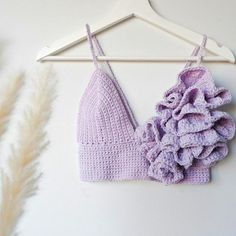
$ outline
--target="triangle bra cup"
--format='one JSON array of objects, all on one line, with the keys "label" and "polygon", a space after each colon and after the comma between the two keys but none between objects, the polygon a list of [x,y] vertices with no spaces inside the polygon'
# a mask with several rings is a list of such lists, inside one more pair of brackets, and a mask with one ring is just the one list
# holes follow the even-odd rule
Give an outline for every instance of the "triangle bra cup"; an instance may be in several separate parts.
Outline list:
[{"label": "triangle bra cup", "polygon": [[96,37],[91,35],[89,25],[86,25],[88,38],[94,62],[96,68],[82,97],[80,103],[78,118],[78,134],[80,169],[81,180],[88,181],[146,179],[158,181],[165,184],[184,183],[190,183],[195,184],[206,183],[210,181],[210,168],[229,154],[226,142],[234,137],[235,129],[235,124],[232,118],[228,113],[216,110],[216,108],[230,102],[231,98],[230,92],[222,87],[216,88],[210,70],[200,64],[204,51],[207,38],[204,36],[202,43],[194,49],[192,54],[198,57],[197,66],[191,68],[191,62],[187,63],[184,69],[178,75],[177,84],[165,92],[163,100],[156,105],[157,114],[142,125],[138,124],[130,107],[128,101],[115,76],[109,63],[106,61],[112,77],[99,67],[93,45],[94,43],[100,56],[105,54]]}]

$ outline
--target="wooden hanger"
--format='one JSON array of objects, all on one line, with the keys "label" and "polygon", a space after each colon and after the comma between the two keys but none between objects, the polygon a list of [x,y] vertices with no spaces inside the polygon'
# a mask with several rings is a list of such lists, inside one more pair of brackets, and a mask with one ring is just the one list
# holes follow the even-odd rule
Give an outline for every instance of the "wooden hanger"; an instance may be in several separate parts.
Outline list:
[{"label": "wooden hanger", "polygon": [[[92,34],[98,34],[119,24],[134,17],[142,20],[185,41],[198,46],[202,40],[203,36],[184,27],[169,21],[165,19],[154,11],[150,4],[149,0],[120,0],[112,12],[100,22],[91,25],[91,29],[93,30]],[[87,40],[87,36],[85,30],[83,29],[67,37],[55,42],[50,46],[45,47],[39,51],[36,61],[92,61],[92,57],[75,57],[57,56],[55,55],[75,45]],[[217,56],[207,56],[203,57],[203,61],[216,62],[228,62],[233,63],[235,62],[235,58],[231,50],[225,46],[217,44],[213,39],[207,39],[206,49]],[[148,57],[126,57],[104,56],[99,56],[96,58],[100,61],[143,61],[141,62],[150,61],[158,62],[171,61],[196,61],[197,57]]]}]

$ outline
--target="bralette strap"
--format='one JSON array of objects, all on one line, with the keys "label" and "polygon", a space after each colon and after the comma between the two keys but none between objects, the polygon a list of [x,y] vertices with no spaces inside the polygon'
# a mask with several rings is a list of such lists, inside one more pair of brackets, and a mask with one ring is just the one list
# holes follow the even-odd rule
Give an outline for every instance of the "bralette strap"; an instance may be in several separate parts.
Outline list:
[{"label": "bralette strap", "polygon": [[[197,62],[197,66],[199,66],[202,61],[202,57],[204,56],[205,52],[205,48],[207,40],[207,36],[205,35],[203,35],[203,38],[201,44],[196,46],[193,51],[191,55],[192,56],[196,56],[198,57]],[[185,66],[184,68],[190,67],[192,63],[192,61],[188,61]]]},{"label": "bralette strap", "polygon": [[200,64],[202,61],[202,57],[204,56],[205,52],[205,48],[207,40],[207,37],[204,33],[203,37],[202,42],[199,48],[198,55],[197,65],[201,65]]},{"label": "bralette strap", "polygon": [[96,56],[93,44],[91,31],[90,30],[90,26],[87,24],[86,23],[87,37],[88,41],[90,46],[90,48],[92,55],[94,64],[97,69],[98,67],[98,65],[97,56]]},{"label": "bralette strap", "polygon": [[[93,39],[96,47],[98,51],[98,55],[105,56],[105,54],[96,36],[94,36]],[[103,62],[106,64],[110,71],[114,79],[116,79],[115,75],[113,71],[109,62],[109,60],[108,62],[107,60]]]}]

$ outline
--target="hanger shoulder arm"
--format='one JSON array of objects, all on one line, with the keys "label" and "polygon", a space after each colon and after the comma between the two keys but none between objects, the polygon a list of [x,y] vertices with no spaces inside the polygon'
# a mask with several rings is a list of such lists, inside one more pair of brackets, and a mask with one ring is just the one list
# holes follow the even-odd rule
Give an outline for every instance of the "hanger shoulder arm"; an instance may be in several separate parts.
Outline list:
[{"label": "hanger shoulder arm", "polygon": [[[201,43],[203,35],[200,34],[190,30],[182,26],[172,22],[164,18],[155,12],[151,6],[144,10],[136,11],[135,16],[148,23],[149,23],[154,26],[161,29],[166,32],[190,43],[195,45],[199,45]],[[233,53],[230,49],[223,45],[219,45],[217,42],[212,39],[209,38],[207,41],[206,48],[208,51],[216,55],[223,57],[227,59],[232,63],[235,63],[235,58]]]},{"label": "hanger shoulder arm", "polygon": [[[85,28],[83,29],[85,30],[81,30],[74,33],[66,37],[54,42],[51,46],[47,46],[41,49],[38,54],[36,60],[39,61],[48,56],[52,56],[65,50],[73,46],[86,40],[87,40],[87,36]],[[92,34],[97,34],[102,32],[124,21],[133,17],[135,15],[131,14],[125,14],[125,15],[118,17],[114,15],[110,15],[110,16],[103,19],[102,21],[91,24],[92,32]]]}]

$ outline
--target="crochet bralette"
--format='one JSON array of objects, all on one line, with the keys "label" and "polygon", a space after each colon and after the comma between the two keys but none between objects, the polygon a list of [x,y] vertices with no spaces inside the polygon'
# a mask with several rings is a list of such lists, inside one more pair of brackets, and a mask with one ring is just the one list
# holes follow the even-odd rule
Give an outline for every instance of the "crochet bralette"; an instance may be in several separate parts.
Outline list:
[{"label": "crochet bralette", "polygon": [[113,77],[99,67],[94,48],[94,44],[100,55],[105,55],[96,37],[91,35],[90,29],[87,23],[87,35],[94,62],[96,68],[81,99],[78,117],[78,132],[80,175],[82,181],[125,180],[135,180],[146,179],[159,181],[165,184],[182,183],[200,184],[210,182],[210,168],[228,155],[227,141],[233,138],[235,131],[235,123],[228,113],[215,109],[230,102],[231,98],[230,92],[222,87],[216,87],[211,74],[208,69],[200,64],[204,51],[207,37],[204,36],[202,44],[196,47],[192,54],[198,58],[197,66],[192,66],[190,61],[178,76],[177,83],[164,94],[163,100],[156,105],[157,115],[152,118],[142,125],[138,124],[123,92],[116,79],[109,63],[106,63]]}]

